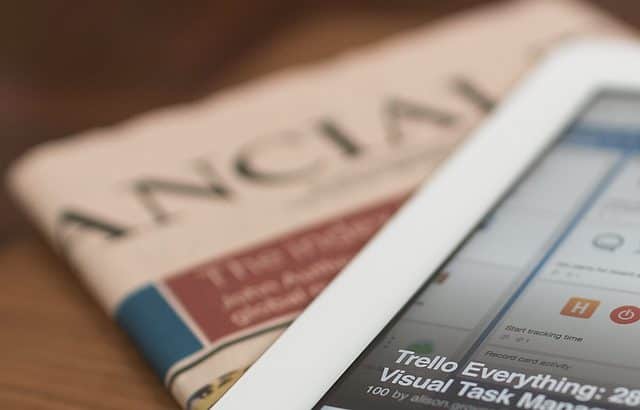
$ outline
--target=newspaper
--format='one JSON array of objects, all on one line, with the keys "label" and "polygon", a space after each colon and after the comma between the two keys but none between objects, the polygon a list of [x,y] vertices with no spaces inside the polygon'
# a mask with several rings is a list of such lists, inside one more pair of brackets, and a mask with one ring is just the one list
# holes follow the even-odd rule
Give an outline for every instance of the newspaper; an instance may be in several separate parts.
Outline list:
[{"label": "newspaper", "polygon": [[468,133],[525,70],[551,46],[569,37],[586,35],[627,36],[628,31],[601,13],[573,1],[512,1],[470,11],[412,33],[313,66],[291,69],[194,104],[153,112],[112,127],[85,132],[80,135],[34,149],[15,164],[8,179],[17,198],[60,253],[67,257],[98,301],[125,330],[183,408],[207,410],[260,355],[384,223],[410,193]]}]

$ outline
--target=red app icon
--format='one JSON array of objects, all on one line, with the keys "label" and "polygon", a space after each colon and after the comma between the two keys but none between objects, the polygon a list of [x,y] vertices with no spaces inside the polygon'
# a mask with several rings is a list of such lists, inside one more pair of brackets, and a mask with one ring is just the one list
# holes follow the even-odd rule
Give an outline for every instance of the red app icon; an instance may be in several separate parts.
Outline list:
[{"label": "red app icon", "polygon": [[624,305],[626,306],[621,306],[613,310],[610,314],[610,318],[614,323],[619,324],[631,324],[637,322],[640,318],[640,308],[630,305]]}]

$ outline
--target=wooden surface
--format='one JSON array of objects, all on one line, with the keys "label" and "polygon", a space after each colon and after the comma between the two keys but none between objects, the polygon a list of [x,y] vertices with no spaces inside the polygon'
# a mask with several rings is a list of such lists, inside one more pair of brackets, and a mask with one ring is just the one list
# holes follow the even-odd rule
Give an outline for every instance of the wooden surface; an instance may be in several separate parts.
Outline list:
[{"label": "wooden surface", "polygon": [[174,402],[117,326],[105,315],[63,263],[42,243],[32,239],[14,241],[0,251],[3,285],[0,301],[0,322],[2,326],[0,337],[0,409],[176,409]]},{"label": "wooden surface", "polygon": [[[0,270],[2,281],[0,297],[0,409],[173,409],[177,406],[122,333],[98,307],[73,274],[26,225],[3,197],[0,201]],[[171,92],[154,94],[153,88],[128,95],[136,100],[128,103],[125,108],[116,103],[106,104],[100,100],[100,90],[94,90],[82,111],[77,112],[77,90],[62,90],[47,96],[32,113],[19,104],[0,112],[0,130],[6,137],[0,143],[4,163],[29,145],[42,140],[61,136],[67,131],[114,121],[153,106],[187,99],[194,88],[213,90],[232,85],[288,65],[315,61],[355,45],[361,45],[423,23],[477,1],[423,2],[419,5],[409,2],[390,8],[378,2],[354,1],[342,6],[323,1],[322,6],[303,4],[309,8],[298,9],[286,19],[274,19],[279,23],[260,41],[256,41],[219,67],[207,67],[213,73],[199,75],[200,84],[175,85]],[[632,23],[640,22],[640,3],[635,1],[598,2]],[[19,113],[9,125],[1,122],[10,112]],[[182,75],[187,76],[190,65],[184,63]]]}]

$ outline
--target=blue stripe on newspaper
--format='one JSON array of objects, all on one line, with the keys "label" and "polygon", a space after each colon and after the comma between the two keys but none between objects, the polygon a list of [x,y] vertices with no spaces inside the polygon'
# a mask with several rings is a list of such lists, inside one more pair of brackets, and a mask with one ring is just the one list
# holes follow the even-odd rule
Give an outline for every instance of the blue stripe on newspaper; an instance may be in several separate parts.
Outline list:
[{"label": "blue stripe on newspaper", "polygon": [[141,350],[143,355],[150,363],[156,372],[164,379],[169,368],[178,361],[200,350],[203,346],[197,338],[180,318],[160,293],[152,284],[138,290],[127,297],[116,310],[116,321],[128,334]]}]

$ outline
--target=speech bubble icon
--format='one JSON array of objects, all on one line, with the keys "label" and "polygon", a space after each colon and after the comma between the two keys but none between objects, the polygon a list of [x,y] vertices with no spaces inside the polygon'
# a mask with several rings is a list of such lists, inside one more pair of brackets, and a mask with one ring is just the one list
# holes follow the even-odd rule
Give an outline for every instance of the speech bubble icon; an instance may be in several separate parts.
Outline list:
[{"label": "speech bubble icon", "polygon": [[601,233],[595,236],[592,241],[593,246],[600,249],[612,252],[619,248],[623,245],[625,241],[623,236],[619,234],[607,232],[608,233]]}]

